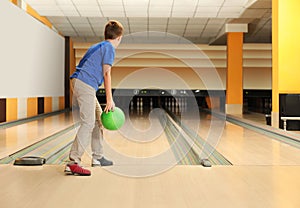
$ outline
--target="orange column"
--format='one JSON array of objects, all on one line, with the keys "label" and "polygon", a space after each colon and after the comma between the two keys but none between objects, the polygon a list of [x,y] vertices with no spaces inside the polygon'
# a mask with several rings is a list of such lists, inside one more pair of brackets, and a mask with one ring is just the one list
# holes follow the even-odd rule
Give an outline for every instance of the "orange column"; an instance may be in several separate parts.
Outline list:
[{"label": "orange column", "polygon": [[227,71],[226,94],[226,114],[242,114],[243,110],[243,53],[243,32],[229,32],[227,35]]}]

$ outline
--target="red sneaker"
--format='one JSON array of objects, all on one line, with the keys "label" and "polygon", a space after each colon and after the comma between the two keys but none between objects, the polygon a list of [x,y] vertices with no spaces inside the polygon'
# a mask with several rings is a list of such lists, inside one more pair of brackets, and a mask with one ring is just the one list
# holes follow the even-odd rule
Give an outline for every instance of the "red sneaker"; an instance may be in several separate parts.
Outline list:
[{"label": "red sneaker", "polygon": [[77,164],[78,163],[69,163],[71,164],[67,164],[65,168],[65,173],[68,174],[83,176],[90,176],[91,174],[90,170],[85,169]]}]

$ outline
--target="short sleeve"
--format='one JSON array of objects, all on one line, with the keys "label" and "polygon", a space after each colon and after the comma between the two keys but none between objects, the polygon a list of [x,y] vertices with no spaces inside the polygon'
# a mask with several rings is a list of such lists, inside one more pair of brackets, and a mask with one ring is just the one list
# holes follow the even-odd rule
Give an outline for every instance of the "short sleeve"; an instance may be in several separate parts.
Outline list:
[{"label": "short sleeve", "polygon": [[105,44],[103,48],[103,59],[102,63],[103,65],[106,64],[112,66],[113,62],[114,62],[115,54],[115,50],[111,44],[109,43],[110,44]]}]

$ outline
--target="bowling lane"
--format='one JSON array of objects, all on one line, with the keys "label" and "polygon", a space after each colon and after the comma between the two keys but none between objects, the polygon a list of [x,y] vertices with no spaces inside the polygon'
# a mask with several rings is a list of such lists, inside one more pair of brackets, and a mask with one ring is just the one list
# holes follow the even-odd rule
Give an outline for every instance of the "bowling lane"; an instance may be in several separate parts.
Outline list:
[{"label": "bowling lane", "polygon": [[49,136],[70,126],[73,124],[72,116],[72,112],[63,113],[56,115],[47,117],[15,126],[6,128],[0,128],[0,159],[19,150],[39,141],[44,138]]},{"label": "bowling lane", "polygon": [[[116,165],[126,165],[135,163],[131,158],[147,158],[146,160],[151,157],[156,158],[153,162],[159,164],[172,163],[182,165],[200,165],[200,159],[208,159],[207,157],[203,158],[198,153],[197,149],[202,148],[201,142],[194,140],[194,138],[190,138],[188,134],[176,124],[176,122],[164,112],[162,117],[152,117],[152,123],[150,126],[150,120],[148,119],[147,114],[130,116],[130,119],[134,128],[141,130],[141,134],[137,133],[137,137],[130,134],[123,128],[119,131],[104,131],[105,141],[105,146],[104,151],[107,156],[114,160]],[[216,151],[213,154],[209,159],[213,164],[228,165],[231,164]],[[162,122],[164,115],[166,119],[166,123]],[[154,128],[155,134],[148,128]],[[130,127],[128,131],[136,131]],[[169,157],[162,157],[165,153]],[[191,141],[193,146],[191,149]],[[162,161],[158,161],[162,158]],[[167,158],[170,160],[164,160]]]},{"label": "bowling lane", "polygon": [[[267,136],[256,132],[231,123],[227,122],[220,137],[219,142],[216,148],[219,152],[223,155],[234,165],[300,165],[300,149],[294,147],[278,141]],[[201,112],[200,127],[198,133],[202,138],[207,138],[208,132],[211,126],[211,115]]]}]

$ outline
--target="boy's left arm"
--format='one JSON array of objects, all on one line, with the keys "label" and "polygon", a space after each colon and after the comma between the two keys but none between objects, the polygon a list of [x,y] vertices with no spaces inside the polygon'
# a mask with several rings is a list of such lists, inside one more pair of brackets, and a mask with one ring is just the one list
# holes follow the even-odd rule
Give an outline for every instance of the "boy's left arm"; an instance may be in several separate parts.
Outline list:
[{"label": "boy's left arm", "polygon": [[111,81],[111,66],[106,64],[103,65],[104,84],[106,95],[106,106],[104,110],[106,113],[110,110],[113,110],[115,106],[115,104],[113,100],[112,94]]}]

